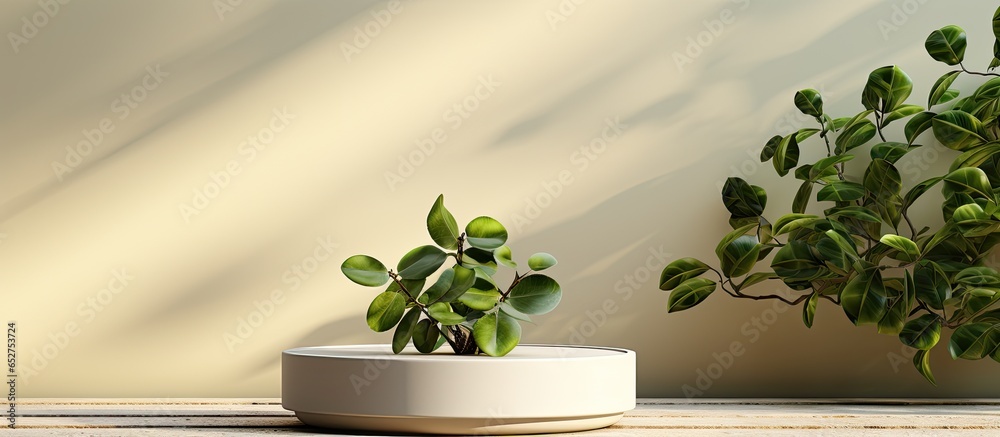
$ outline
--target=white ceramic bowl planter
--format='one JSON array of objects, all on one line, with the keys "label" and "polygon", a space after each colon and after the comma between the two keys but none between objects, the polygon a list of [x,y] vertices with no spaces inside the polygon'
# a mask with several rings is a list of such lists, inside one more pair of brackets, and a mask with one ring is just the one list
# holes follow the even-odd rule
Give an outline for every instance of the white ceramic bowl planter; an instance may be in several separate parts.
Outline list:
[{"label": "white ceramic bowl planter", "polygon": [[504,357],[457,355],[444,351],[424,355],[409,347],[400,354],[393,354],[388,344],[297,348],[284,351],[282,358],[282,405],[306,424],[319,427],[380,432],[442,434],[518,434],[578,431],[610,426],[635,406],[635,352],[612,348],[534,345],[520,345]]}]

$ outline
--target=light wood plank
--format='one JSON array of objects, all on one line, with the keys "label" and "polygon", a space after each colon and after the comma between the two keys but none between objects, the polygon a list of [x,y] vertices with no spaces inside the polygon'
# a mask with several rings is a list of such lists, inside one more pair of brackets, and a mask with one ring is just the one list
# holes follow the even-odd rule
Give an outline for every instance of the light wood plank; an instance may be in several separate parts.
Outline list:
[{"label": "light wood plank", "polygon": [[[601,436],[656,436],[668,434],[680,436],[735,435],[822,435],[848,436],[853,435],[950,435],[963,436],[1000,434],[1000,399],[939,400],[935,399],[849,400],[817,399],[640,399],[638,407],[612,428],[570,435]],[[330,435],[314,432],[302,424],[274,398],[244,399],[26,399],[20,401],[17,435],[97,435],[186,435],[209,436],[249,435]],[[12,430],[2,429],[0,434],[7,434]]]}]

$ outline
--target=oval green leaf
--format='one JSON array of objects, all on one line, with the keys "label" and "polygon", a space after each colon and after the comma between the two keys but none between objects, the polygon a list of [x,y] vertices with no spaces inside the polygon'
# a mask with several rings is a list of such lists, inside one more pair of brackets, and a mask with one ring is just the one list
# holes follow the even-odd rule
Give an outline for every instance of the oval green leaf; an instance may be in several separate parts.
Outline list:
[{"label": "oval green leaf", "polygon": [[422,319],[415,325],[413,332],[413,343],[416,349],[422,353],[430,353],[434,351],[439,344],[440,332],[438,325],[434,323],[429,319]]},{"label": "oval green leaf", "polygon": [[893,111],[903,104],[912,91],[912,80],[901,70],[895,66],[887,66],[876,69],[870,74],[862,95],[862,102],[867,110],[878,110],[883,113],[888,113]]},{"label": "oval green leaf", "polygon": [[676,260],[667,265],[661,272],[659,290],[669,291],[688,279],[699,276],[709,270],[709,266],[694,258],[689,257]]},{"label": "oval green leaf", "polygon": [[820,117],[823,113],[823,102],[820,93],[814,89],[804,89],[795,93],[794,98],[795,105],[803,114],[815,117]]},{"label": "oval green leaf", "polygon": [[739,218],[759,216],[764,210],[766,199],[762,202],[754,188],[742,178],[736,177],[728,177],[724,185],[722,191],[722,198],[724,205],[733,217]]},{"label": "oval green leaf", "polygon": [[492,250],[500,247],[506,242],[508,235],[507,231],[500,222],[490,217],[482,216],[474,219],[467,225],[466,230],[467,239],[470,245],[481,249]]},{"label": "oval green leaf", "polygon": [[691,278],[682,283],[672,291],[668,299],[668,313],[680,311],[688,309],[697,305],[703,301],[714,292],[717,286],[717,282],[704,278]]},{"label": "oval green leaf", "polygon": [[952,84],[961,72],[957,70],[946,73],[939,78],[932,87],[928,99],[928,108],[943,102],[942,99]]},{"label": "oval green leaf", "polygon": [[394,354],[399,354],[411,340],[414,329],[418,321],[421,311],[419,307],[413,307],[403,316],[393,335],[392,342],[392,349]]},{"label": "oval green leaf", "polygon": [[465,321],[465,317],[454,312],[448,303],[438,302],[426,307],[430,317],[444,326],[450,326],[460,324]]},{"label": "oval green leaf", "polygon": [[523,277],[510,292],[506,300],[515,310],[531,315],[538,315],[548,313],[557,306],[561,299],[561,288],[555,280],[547,276],[539,274],[534,274]]},{"label": "oval green leaf", "polygon": [[431,209],[427,217],[427,229],[433,241],[440,246],[446,249],[453,250],[457,249],[458,245],[459,231],[457,223],[453,215],[444,207],[444,198],[442,193],[437,199]]},{"label": "oval green leaf", "polygon": [[907,346],[920,350],[928,350],[934,347],[940,339],[942,325],[940,317],[934,314],[927,314],[909,321],[905,324],[899,335],[900,340]]},{"label": "oval green leaf", "polygon": [[835,181],[823,186],[817,194],[817,201],[834,201],[839,202],[852,201],[860,199],[865,196],[865,187],[858,183],[846,181]]},{"label": "oval green leaf", "polygon": [[342,264],[341,269],[344,274],[352,281],[360,285],[374,287],[383,285],[390,280],[387,269],[381,262],[374,258],[364,255],[354,255],[345,260]]},{"label": "oval green leaf", "polygon": [[473,326],[473,336],[477,346],[487,355],[497,357],[506,355],[518,345],[521,335],[521,328],[518,321],[500,311],[482,316]]},{"label": "oval green leaf", "polygon": [[953,333],[949,345],[949,350],[953,358],[958,359],[976,360],[981,359],[993,353],[997,349],[1000,344],[1000,323],[980,322],[975,322],[958,327]]},{"label": "oval green leaf", "polygon": [[528,260],[528,265],[531,270],[537,271],[541,271],[556,265],[557,261],[555,257],[550,254],[544,252],[540,252],[532,255]]},{"label": "oval green leaf", "polygon": [[382,332],[389,330],[399,322],[403,315],[406,305],[406,299],[399,293],[386,291],[381,293],[373,300],[368,309],[366,317],[367,324],[373,331]]},{"label": "oval green leaf", "polygon": [[721,259],[721,270],[726,277],[736,277],[746,275],[753,267],[756,264],[761,247],[757,236],[753,235],[744,235],[730,242],[724,249]]},{"label": "oval green leaf", "polygon": [[961,27],[953,25],[948,25],[932,32],[925,41],[925,48],[927,52],[932,58],[949,66],[956,65],[963,61],[967,44],[966,39],[966,33]]},{"label": "oval green leaf", "polygon": [[425,245],[413,249],[402,257],[397,266],[398,273],[401,278],[414,280],[424,279],[436,271],[441,267],[447,257],[445,253],[437,247],[429,245]]},{"label": "oval green leaf", "polygon": [[493,254],[495,261],[508,267],[516,269],[518,265],[513,261],[511,249],[505,245],[496,249]]},{"label": "oval green leaf", "polygon": [[841,305],[851,321],[856,325],[869,324],[874,324],[879,322],[885,314],[887,310],[886,292],[882,282],[881,273],[876,269],[871,269],[858,273],[846,284],[840,295]]},{"label": "oval green leaf", "polygon": [[943,146],[956,150],[963,151],[969,148],[985,143],[983,127],[981,121],[971,114],[958,110],[948,110],[934,116],[932,120],[932,127],[934,135]]}]

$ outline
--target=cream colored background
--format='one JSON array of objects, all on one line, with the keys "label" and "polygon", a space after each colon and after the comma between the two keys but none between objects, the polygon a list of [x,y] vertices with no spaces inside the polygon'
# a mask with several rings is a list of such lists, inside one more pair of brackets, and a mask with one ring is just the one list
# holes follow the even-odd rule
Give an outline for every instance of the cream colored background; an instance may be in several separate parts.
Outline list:
[{"label": "cream colored background", "polygon": [[[870,70],[891,63],[901,65],[917,83],[911,101],[919,104],[945,66],[928,59],[921,45],[928,32],[948,23],[969,30],[968,66],[983,69],[992,51],[989,20],[997,4],[984,1],[625,1],[555,2],[406,2],[385,27],[376,28],[371,13],[387,8],[384,2],[248,1],[229,10],[209,1],[90,1],[65,4],[27,44],[0,49],[0,182],[0,317],[18,322],[22,396],[278,396],[280,350],[294,346],[386,342],[390,335],[368,332],[362,315],[375,291],[350,284],[338,271],[341,260],[363,252],[393,263],[409,248],[429,242],[422,221],[436,194],[445,193],[448,205],[463,224],[478,214],[492,215],[507,224],[517,259],[544,249],[561,259],[553,273],[564,285],[563,305],[525,330],[525,341],[623,346],[638,351],[640,396],[680,396],[713,362],[736,341],[743,351],[702,396],[996,396],[1000,391],[999,366],[992,362],[952,362],[943,346],[932,357],[940,388],[926,385],[903,357],[898,339],[851,326],[840,310],[822,301],[813,330],[803,327],[798,307],[778,315],[770,302],[735,301],[718,294],[693,311],[668,315],[656,278],[664,262],[652,252],[714,260],[712,248],[728,227],[717,190],[727,175],[739,174],[770,190],[769,216],[786,211],[795,187],[754,158],[768,137],[810,124],[791,105],[793,91],[806,87],[822,89],[832,115],[852,115],[860,109],[859,92]],[[59,180],[51,167],[106,116],[116,126],[74,172]],[[241,168],[199,214],[185,218],[179,209],[234,159]],[[436,128],[448,137],[407,178],[390,189],[384,174],[395,171]],[[157,65],[169,75],[122,120],[112,107]],[[253,160],[240,152],[241,142],[269,126],[274,109],[295,116]],[[34,1],[0,2],[0,31],[16,33],[41,7]],[[501,83],[457,128],[446,111],[473,94],[482,77]],[[609,117],[628,127],[584,168],[578,152],[600,136]],[[285,296],[240,344],[225,341],[268,298],[275,289]],[[337,248],[297,288],[286,272],[307,260],[327,237]],[[945,166],[952,155],[933,151],[901,163],[906,185],[926,177],[925,162]],[[572,179],[536,216],[526,205],[562,174]],[[367,24],[377,35],[348,60],[343,50]],[[117,268],[134,277],[118,295],[103,291]],[[681,69],[675,60],[700,33],[704,47]],[[85,311],[89,299],[112,298],[99,314]],[[711,39],[707,30],[722,14],[729,22]],[[929,208],[919,220],[931,224],[940,215]],[[902,24],[884,36],[879,23]],[[67,323],[77,324],[76,336],[63,335]]]}]

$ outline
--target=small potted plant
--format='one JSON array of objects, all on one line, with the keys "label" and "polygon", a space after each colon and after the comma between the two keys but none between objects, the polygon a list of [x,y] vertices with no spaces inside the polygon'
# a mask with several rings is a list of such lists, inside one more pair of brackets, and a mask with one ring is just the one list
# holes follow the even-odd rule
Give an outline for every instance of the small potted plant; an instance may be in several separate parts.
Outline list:
[{"label": "small potted plant", "polygon": [[[528,257],[524,273],[519,272],[507,243],[508,233],[502,224],[489,216],[476,217],[462,231],[440,195],[426,216],[427,230],[434,244],[417,247],[404,254],[393,270],[372,256],[357,255],[347,258],[340,268],[348,279],[365,287],[387,287],[375,296],[366,313],[367,326],[378,333],[394,329],[390,346],[369,345],[298,348],[283,353],[283,405],[309,425],[373,431],[447,434],[559,432],[598,428],[611,425],[635,405],[635,357],[632,351],[607,348],[534,345],[520,345],[522,322],[531,323],[531,317],[551,312],[561,300],[562,290],[556,280],[540,272],[556,265],[556,258],[544,251]],[[503,266],[514,270],[509,286],[501,287],[495,277]],[[470,389],[487,384],[487,392],[474,396]],[[452,353],[443,352],[444,343]]]},{"label": "small potted plant", "polygon": [[[728,178],[721,193],[733,229],[716,245],[719,269],[693,258],[677,259],[664,268],[659,288],[669,291],[668,312],[686,310],[700,303],[718,289],[736,298],[781,300],[790,305],[802,305],[802,320],[807,327],[812,327],[817,306],[825,301],[840,306],[854,325],[875,325],[879,333],[897,335],[902,343],[917,350],[913,362],[917,370],[933,384],[928,352],[938,344],[943,330],[953,330],[948,347],[953,358],[976,360],[988,357],[1000,361],[1000,273],[985,261],[1000,239],[1000,125],[1000,74],[967,70],[963,63],[967,36],[960,27],[951,25],[930,33],[924,45],[932,58],[955,68],[935,81],[924,107],[905,103],[913,88],[910,78],[897,66],[880,67],[871,73],[860,97],[864,110],[850,117],[835,118],[824,112],[822,96],[812,88],[796,92],[793,103],[804,114],[814,118],[817,126],[768,140],[761,153],[761,162],[771,161],[779,176],[793,175],[800,185],[789,212],[772,221],[763,216],[768,199],[765,190],[737,177]],[[904,189],[896,163],[907,159],[927,130],[943,146],[957,151],[949,170]],[[940,207],[945,223],[937,229],[919,225],[909,210],[931,189],[939,189],[945,197]],[[766,281],[781,281],[794,292],[793,297],[747,293],[751,286]],[[963,99],[952,85],[961,74],[991,77]],[[1000,65],[1000,8],[993,18],[994,52],[989,71]],[[820,147],[826,156],[810,164],[799,163],[800,147]],[[903,138],[888,140],[886,127],[904,119]],[[770,269],[755,269],[758,263],[770,257]],[[870,155],[869,163],[856,166],[858,155]],[[807,207],[814,198],[822,208]]]}]

